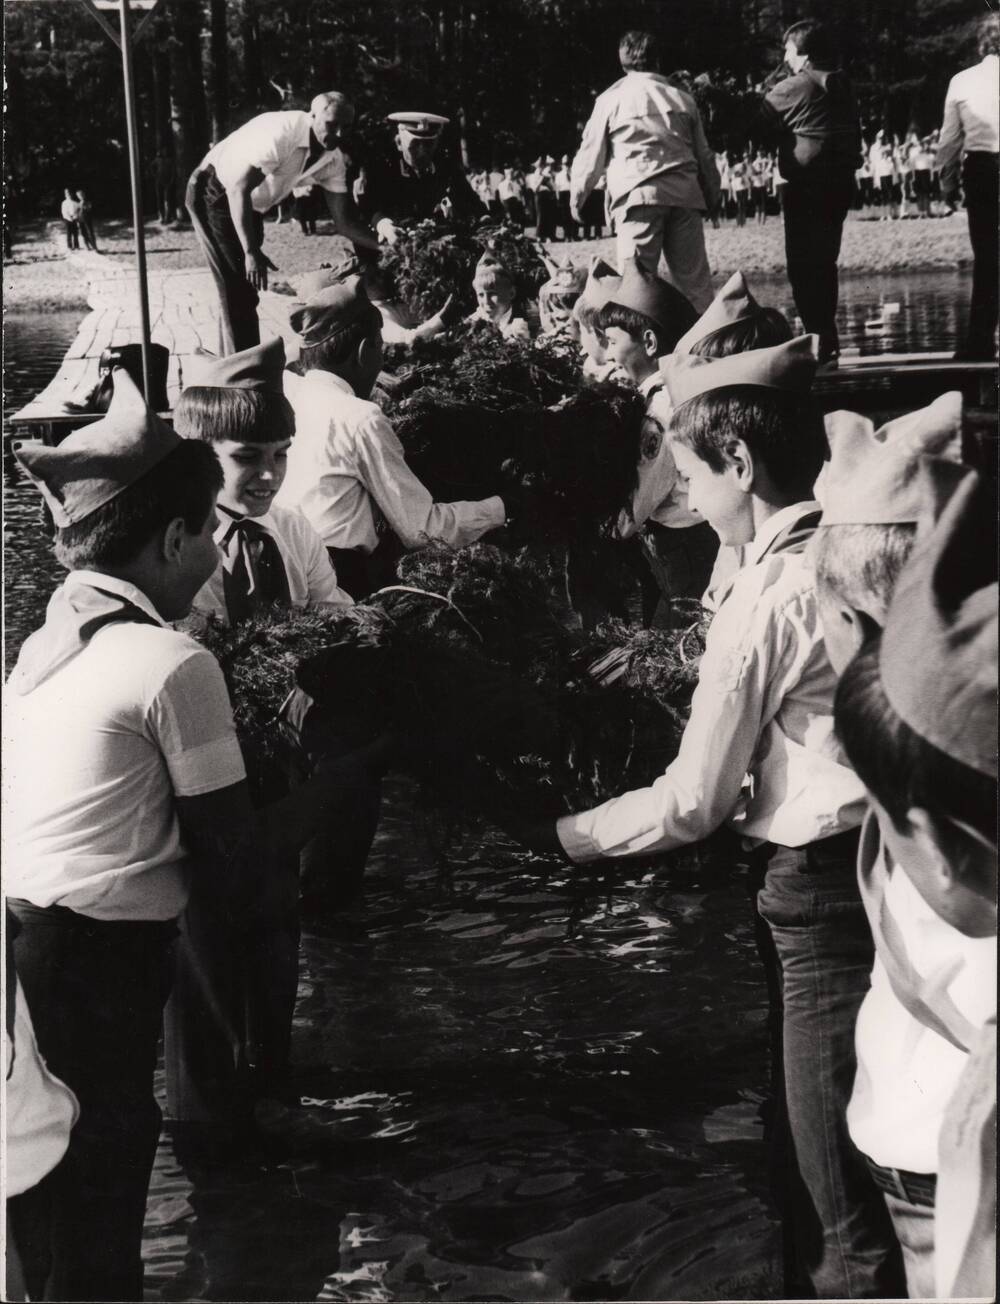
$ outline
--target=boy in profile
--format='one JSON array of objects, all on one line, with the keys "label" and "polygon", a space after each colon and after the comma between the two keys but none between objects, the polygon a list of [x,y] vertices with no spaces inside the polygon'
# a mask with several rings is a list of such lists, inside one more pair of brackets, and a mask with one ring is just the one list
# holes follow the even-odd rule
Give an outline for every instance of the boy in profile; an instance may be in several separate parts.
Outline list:
[{"label": "boy in profile", "polygon": [[14,1230],[19,1244],[33,1243],[48,1260],[48,1298],[72,1300],[142,1299],[141,1241],[146,1195],[161,1120],[152,1087],[163,1006],[170,988],[173,939],[194,872],[215,874],[235,913],[268,912],[280,906],[265,870],[271,858],[305,843],[319,825],[329,792],[354,765],[329,766],[285,800],[258,812],[252,808],[224,681],[214,657],[168,623],[181,620],[217,564],[215,499],[222,477],[211,448],[182,438],[151,413],[125,372],[115,371],[113,400],[105,419],[70,435],[58,447],[22,444],[14,452],[53,512],[56,555],[70,573],[50,601],[44,625],[25,642],[8,685],[4,725],[7,751],[5,829],[8,902],[20,925],[14,957],[43,1058],[80,1101],[80,1115],[55,1184],[22,1211],[26,1224]]},{"label": "boy in profile", "polygon": [[803,551],[820,517],[811,492],[826,450],[823,422],[808,393],[816,365],[816,338],[805,338],[707,363],[679,358],[669,370],[672,451],[692,508],[702,514],[726,545],[745,547],[744,565],[732,579],[709,628],[689,720],[676,758],[653,784],[547,826],[521,829],[532,846],[561,851],[573,862],[653,854],[700,841],[724,825],[739,835],[752,874],[762,882],[758,905],[774,940],[783,1027],[785,1092],[802,1192],[793,1203],[799,1255],[820,1298],[895,1295],[897,1250],[879,1193],[846,1132],[845,1109],[854,1067],[853,1033],[857,1010],[868,984],[873,947],[853,873],[865,793],[836,742],[833,727],[834,674],[825,655],[811,568]]}]

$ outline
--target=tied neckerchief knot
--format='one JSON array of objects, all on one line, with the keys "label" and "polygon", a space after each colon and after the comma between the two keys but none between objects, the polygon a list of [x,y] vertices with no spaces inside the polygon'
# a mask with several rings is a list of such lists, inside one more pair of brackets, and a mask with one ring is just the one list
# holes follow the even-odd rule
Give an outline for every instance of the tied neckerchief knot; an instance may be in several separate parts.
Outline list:
[{"label": "tied neckerchief knot", "polygon": [[219,544],[223,557],[223,580],[225,601],[230,624],[235,625],[249,618],[263,608],[273,604],[290,605],[290,596],[287,574],[276,540],[266,527],[251,518],[238,516],[219,508],[231,521]]}]

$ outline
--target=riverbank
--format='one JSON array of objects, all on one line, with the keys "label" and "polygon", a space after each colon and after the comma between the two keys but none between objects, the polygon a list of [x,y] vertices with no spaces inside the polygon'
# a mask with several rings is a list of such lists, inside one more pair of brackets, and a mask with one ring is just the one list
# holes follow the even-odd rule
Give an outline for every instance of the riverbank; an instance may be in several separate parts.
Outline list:
[{"label": "riverbank", "polygon": [[[840,268],[847,275],[900,271],[952,270],[972,265],[965,213],[956,213],[946,218],[885,222],[851,215],[845,226]],[[86,257],[67,255],[60,223],[38,221],[16,231],[12,259],[4,263],[4,296],[7,310],[87,309]],[[713,273],[720,281],[738,267],[751,276],[782,276],[785,270],[781,219],[771,217],[765,225],[706,227],[706,244]],[[280,289],[293,277],[328,260],[340,242],[329,223],[320,222],[318,236],[305,238],[293,223],[267,223],[265,249],[279,270],[272,277],[273,288]],[[203,263],[191,227],[165,227],[150,222],[146,229],[147,262],[151,270],[198,267]],[[131,226],[121,221],[100,224],[98,238],[102,252],[113,259],[130,260],[133,250]],[[558,242],[548,246],[553,256],[583,263],[596,253],[614,259],[614,241],[607,239],[596,241]]]}]

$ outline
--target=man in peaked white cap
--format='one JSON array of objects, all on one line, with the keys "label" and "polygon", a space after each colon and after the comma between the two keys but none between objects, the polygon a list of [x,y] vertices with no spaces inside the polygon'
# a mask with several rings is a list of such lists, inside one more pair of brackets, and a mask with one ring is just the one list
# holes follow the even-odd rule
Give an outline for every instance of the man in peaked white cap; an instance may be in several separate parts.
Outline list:
[{"label": "man in peaked white cap", "polygon": [[417,221],[434,217],[445,199],[449,201],[452,213],[460,219],[473,219],[481,215],[482,205],[461,168],[439,155],[442,132],[450,119],[434,113],[410,111],[389,113],[387,120],[396,126],[396,156],[374,160],[366,169],[365,187],[359,201],[362,213],[377,231],[380,241],[390,244],[396,240],[396,224],[405,221]]}]

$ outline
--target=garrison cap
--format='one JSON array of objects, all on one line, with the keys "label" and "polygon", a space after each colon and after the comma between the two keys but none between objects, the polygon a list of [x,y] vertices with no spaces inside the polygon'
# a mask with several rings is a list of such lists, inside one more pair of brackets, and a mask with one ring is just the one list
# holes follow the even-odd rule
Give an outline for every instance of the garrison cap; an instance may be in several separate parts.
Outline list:
[{"label": "garrison cap", "polygon": [[641,313],[653,320],[665,332],[681,330],[685,331],[696,321],[697,313],[690,301],[675,287],[659,277],[648,272],[637,257],[633,256],[627,263],[622,273],[621,282],[608,301]]},{"label": "garrison cap", "polygon": [[371,302],[359,278],[352,277],[319,291],[309,302],[294,309],[289,318],[292,329],[299,335],[303,346],[310,347],[329,341],[357,323],[368,320],[381,322],[381,315]]},{"label": "garrison cap", "polygon": [[582,267],[574,265],[568,257],[561,264],[549,264],[550,279],[541,285],[539,292],[539,298],[555,295],[581,294],[586,286],[588,278],[586,270]]},{"label": "garrison cap", "polygon": [[284,343],[280,336],[235,353],[220,357],[203,350],[196,352],[188,366],[187,387],[238,389],[283,393],[283,373],[286,361]]},{"label": "garrison cap", "polygon": [[598,255],[594,255],[588,270],[586,282],[581,298],[590,308],[599,309],[612,298],[619,287],[621,278],[617,270]]},{"label": "garrison cap", "polygon": [[362,264],[356,254],[350,252],[342,255],[329,264],[303,274],[294,283],[297,296],[300,301],[307,302],[316,294],[322,290],[339,283],[351,276],[356,276],[362,274]]},{"label": "garrison cap", "polygon": [[54,448],[30,441],[13,443],[15,456],[50,508],[56,527],[63,528],[80,522],[113,500],[150,471],[182,443],[182,438],[147,406],[140,391],[124,369],[114,369],[112,401],[103,419],[74,431]]},{"label": "garrison cap", "polygon": [[739,321],[751,318],[759,311],[760,306],[749,290],[742,272],[737,270],[719,291],[707,309],[681,338],[675,346],[674,353],[689,354],[694,346],[715,333]]},{"label": "garrison cap", "polygon": [[750,386],[805,394],[810,391],[817,364],[818,335],[806,335],[776,346],[748,351],[715,360],[706,360],[693,355],[667,355],[659,360],[659,368],[674,407],[702,394],[732,386]]},{"label": "garrison cap", "polygon": [[883,525],[916,523],[928,516],[935,517],[934,503],[939,497],[938,480],[951,478],[947,470],[929,471],[922,463],[932,458],[956,464],[961,460],[962,396],[956,391],[942,395],[928,406],[889,422],[877,430],[869,419],[853,412],[837,411],[824,418],[830,454],[817,485],[817,495],[823,506],[822,525]]},{"label": "garrison cap", "polygon": [[513,284],[514,280],[513,276],[488,249],[480,258],[476,265],[474,272],[473,283],[477,281],[484,281],[498,277],[504,278]]},{"label": "garrison cap", "polygon": [[422,139],[436,139],[441,133],[443,127],[449,123],[450,119],[439,114],[406,111],[390,113],[387,120],[396,123],[399,129],[414,137]]},{"label": "garrison cap", "polygon": [[886,696],[895,713],[921,738],[956,761],[991,778],[997,779],[998,590],[996,553],[992,545],[995,528],[995,502],[988,484],[971,469],[954,491],[937,522],[921,536],[897,583],[880,646],[880,675]]}]

